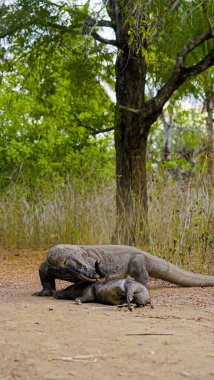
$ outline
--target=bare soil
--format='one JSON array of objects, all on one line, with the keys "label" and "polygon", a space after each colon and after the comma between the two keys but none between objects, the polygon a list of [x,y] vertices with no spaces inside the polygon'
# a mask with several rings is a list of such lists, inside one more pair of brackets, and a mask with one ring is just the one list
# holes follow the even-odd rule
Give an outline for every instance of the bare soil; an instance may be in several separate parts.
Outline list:
[{"label": "bare soil", "polygon": [[[0,278],[0,380],[10,380],[14,379],[29,380],[64,380],[73,379],[78,380],[137,379],[156,380],[173,380],[185,378],[204,380],[214,379],[214,288],[181,288],[159,281],[151,281],[150,286],[154,309],[148,307],[141,309],[135,309],[131,312],[125,309],[119,310],[115,307],[96,304],[76,305],[73,301],[57,300],[50,298],[31,297],[32,293],[40,288],[38,273],[38,265],[45,256],[45,251],[0,248],[0,254],[1,273]],[[66,284],[58,282],[58,288]]]}]

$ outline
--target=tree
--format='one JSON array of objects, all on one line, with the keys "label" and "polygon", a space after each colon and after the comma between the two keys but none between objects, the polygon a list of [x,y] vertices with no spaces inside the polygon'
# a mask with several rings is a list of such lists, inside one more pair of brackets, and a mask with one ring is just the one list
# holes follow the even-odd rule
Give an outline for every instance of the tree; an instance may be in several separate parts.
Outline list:
[{"label": "tree", "polygon": [[49,39],[41,45],[41,40],[34,39],[30,47],[20,54],[19,46],[9,46],[7,64],[1,65],[4,69],[0,91],[1,110],[0,115],[0,188],[4,189],[14,183],[23,187],[29,192],[49,190],[50,184],[59,185],[68,179],[73,183],[82,185],[84,177],[89,187],[97,182],[102,183],[112,174],[114,166],[114,158],[109,161],[109,154],[112,144],[112,137],[106,135],[106,131],[112,130],[113,117],[112,101],[96,77],[104,75],[102,67],[95,62],[95,57],[92,50],[90,55],[83,58],[84,52],[79,47],[73,54],[69,48],[73,41],[67,35],[66,46],[62,43],[60,47],[48,43]]},{"label": "tree", "polygon": [[[88,36],[87,40],[92,38],[102,44],[109,44],[117,47],[117,57],[115,65],[116,85],[115,141],[116,155],[116,168],[118,224],[115,236],[120,236],[123,243],[140,244],[143,238],[147,221],[146,155],[147,139],[153,124],[161,113],[164,106],[178,88],[188,80],[205,71],[214,64],[214,48],[210,49],[206,54],[194,57],[194,52],[207,41],[214,38],[212,0],[206,0],[179,1],[181,0],[145,1],[110,0],[102,3],[101,9],[106,9],[110,20],[103,19],[103,11],[90,13],[89,0],[83,7],[79,7],[76,1],[70,7],[66,1],[62,1],[57,5],[49,1],[32,2],[30,13],[26,0],[20,0],[16,2],[16,14],[13,8],[13,22],[3,24],[1,36],[16,35],[18,29],[25,38],[30,33],[52,30],[54,35],[58,33],[69,34],[81,32],[81,42],[83,34]],[[210,16],[210,26],[204,30],[202,23],[198,26],[199,7],[205,2]],[[106,39],[99,34],[99,27],[112,27],[115,33],[115,39]],[[147,90],[148,80],[156,72],[156,93],[148,98]],[[165,81],[162,74],[159,81],[158,70],[164,71]],[[20,22],[20,13],[22,17]]]},{"label": "tree", "polygon": [[[136,231],[143,231],[142,221],[146,219],[147,209],[146,172],[146,147],[148,135],[151,127],[161,113],[164,105],[178,88],[189,78],[205,70],[214,63],[214,50],[212,50],[204,57],[191,66],[186,66],[187,56],[195,50],[198,46],[214,36],[212,29],[202,32],[190,42],[185,42],[181,48],[178,47],[177,54],[174,58],[174,65],[168,78],[153,98],[147,100],[145,95],[147,68],[146,52],[150,49],[154,39],[160,37],[162,41],[169,36],[163,23],[168,21],[168,15],[172,16],[171,22],[176,22],[174,16],[180,21],[186,5],[187,9],[191,5],[186,3],[183,8],[180,1],[169,1],[162,3],[163,11],[159,7],[159,12],[153,24],[151,34],[148,34],[149,21],[151,8],[149,6],[150,2],[133,2],[128,3],[111,1],[111,20],[116,23],[115,30],[119,52],[116,64],[116,90],[118,107],[120,111],[120,118],[116,125],[115,132],[115,137],[117,164],[117,202],[120,215],[125,205],[129,223],[130,236],[129,243],[135,243]],[[130,45],[130,30],[132,30],[132,18],[134,18],[134,41]],[[128,12],[128,19],[125,13]],[[147,18],[145,21],[145,13]]]}]

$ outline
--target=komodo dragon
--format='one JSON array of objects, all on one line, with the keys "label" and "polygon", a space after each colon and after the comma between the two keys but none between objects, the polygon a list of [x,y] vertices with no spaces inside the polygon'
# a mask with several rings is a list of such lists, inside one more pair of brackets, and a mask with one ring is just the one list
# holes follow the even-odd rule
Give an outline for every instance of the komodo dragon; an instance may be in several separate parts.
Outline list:
[{"label": "komodo dragon", "polygon": [[133,303],[140,307],[146,306],[147,304],[151,304],[150,295],[148,289],[143,285],[133,280],[129,279],[117,279],[113,280],[106,280],[89,283],[83,282],[85,283],[75,284],[71,285],[64,289],[55,292],[54,297],[58,299],[63,299],[76,300],[78,304],[86,302],[98,302],[111,305],[121,305],[127,303],[130,310],[131,310],[130,303]]},{"label": "komodo dragon", "polygon": [[156,257],[132,246],[116,245],[86,245],[82,246],[78,245],[62,244],[52,247],[49,251],[46,260],[41,265],[39,269],[40,278],[43,289],[33,294],[39,296],[50,296],[54,294],[55,288],[55,279],[59,279],[76,283],[81,282],[95,282],[101,278],[106,278],[110,279],[131,277],[141,284],[146,285],[150,276],[183,286],[190,287],[196,287],[214,286],[214,276],[210,276],[198,274],[183,270],[165,260]]}]

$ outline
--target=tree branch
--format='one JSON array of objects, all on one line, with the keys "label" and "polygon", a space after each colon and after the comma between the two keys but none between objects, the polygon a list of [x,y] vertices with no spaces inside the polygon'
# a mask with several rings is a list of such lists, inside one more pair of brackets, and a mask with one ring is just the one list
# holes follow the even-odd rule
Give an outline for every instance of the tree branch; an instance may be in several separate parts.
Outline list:
[{"label": "tree branch", "polygon": [[77,120],[79,125],[80,126],[87,130],[91,131],[91,134],[94,136],[101,133],[106,133],[114,130],[114,127],[110,127],[105,129],[99,130],[93,128],[93,127],[86,125],[82,124],[77,116]]},{"label": "tree branch", "polygon": [[185,78],[185,79],[197,75],[201,73],[209,68],[214,65],[214,47],[207,56],[196,64],[189,67],[183,69],[183,74]]},{"label": "tree branch", "polygon": [[80,127],[80,126],[86,129],[87,130],[91,131],[91,134],[94,136],[98,134],[103,133],[109,132],[115,129],[113,128],[115,127],[110,127],[105,129],[101,129],[101,130],[94,128],[89,125],[84,124],[81,120],[78,114],[75,114],[75,119],[77,123],[78,126]]},{"label": "tree branch", "polygon": [[209,30],[201,35],[191,42],[183,47],[183,49],[178,53],[174,69],[169,79],[153,98],[147,101],[142,109],[136,109],[129,107],[119,105],[119,108],[129,112],[141,115],[145,120],[149,117],[154,116],[154,121],[161,114],[163,107],[173,94],[187,79],[197,75],[201,73],[214,65],[214,48],[210,50],[209,54],[201,60],[195,64],[191,66],[187,67],[184,66],[185,60],[188,54],[198,46],[207,40],[214,37],[214,30]]},{"label": "tree branch", "polygon": [[97,135],[97,134],[109,132],[114,130],[114,127],[110,127],[102,130],[96,130],[93,128],[92,127],[83,125],[84,128],[91,131],[92,133],[92,135]]},{"label": "tree branch", "polygon": [[[72,30],[72,28],[67,26],[56,23],[50,22],[43,23],[41,22],[36,22],[35,20],[31,20],[33,21],[27,22],[24,25],[20,24],[17,26],[13,28],[9,28],[2,34],[0,34],[0,39],[10,36],[23,29],[24,28],[29,27],[34,25],[38,25],[40,27],[50,27],[53,29],[60,30],[64,32],[71,32]],[[4,28],[3,24],[2,26],[1,24],[0,27]]]},{"label": "tree branch", "polygon": [[100,42],[105,44],[109,44],[117,47],[118,46],[116,40],[112,40],[106,39],[101,36],[96,32],[93,31],[90,35],[96,40]]},{"label": "tree branch", "polygon": [[[56,23],[50,22],[42,23],[41,21],[37,23],[38,26],[43,27],[48,27],[56,30],[60,30],[60,31],[65,33],[68,32],[68,33],[72,32],[73,28],[68,26],[63,25]],[[0,34],[0,39],[2,39],[15,33],[25,27],[29,27],[33,25],[36,25],[35,21],[32,21],[28,23],[25,23],[25,25],[20,25],[12,29],[8,29],[2,34]],[[117,43],[116,40],[111,40],[104,38],[94,31],[89,32],[89,36],[91,35],[94,39],[100,42],[105,44],[109,44],[117,47]],[[97,23],[96,25],[102,26],[106,26],[105,23],[109,22],[104,20],[102,21]],[[0,27],[4,27],[1,24]],[[87,23],[86,25],[83,26],[87,26]]]},{"label": "tree branch", "polygon": [[114,27],[113,23],[109,20],[98,20],[94,19],[89,16],[88,15],[85,19],[85,25],[91,27],[97,26],[100,27],[107,27],[112,28]]},{"label": "tree branch", "polygon": [[168,80],[164,85],[158,92],[156,96],[150,100],[145,104],[144,111],[147,117],[151,114],[154,114],[154,110],[159,115],[164,105],[176,90],[189,78],[199,74],[214,65],[214,49],[212,49],[206,57],[194,65],[188,67],[184,67],[185,60],[188,54],[198,46],[207,40],[214,37],[214,30],[210,30],[195,38],[195,40],[184,46],[182,50],[178,53],[176,61],[173,72]]},{"label": "tree branch", "polygon": [[196,37],[195,40],[192,41],[188,44],[183,47],[183,48],[177,55],[176,63],[174,71],[179,71],[183,66],[186,58],[188,54],[198,46],[207,40],[208,40],[214,37],[214,31],[211,29]]},{"label": "tree branch", "polygon": [[56,23],[51,22],[41,23],[43,22],[38,22],[37,25],[41,27],[49,27],[53,29],[59,30],[65,33],[68,32],[72,32],[73,28],[71,27],[70,27]]}]

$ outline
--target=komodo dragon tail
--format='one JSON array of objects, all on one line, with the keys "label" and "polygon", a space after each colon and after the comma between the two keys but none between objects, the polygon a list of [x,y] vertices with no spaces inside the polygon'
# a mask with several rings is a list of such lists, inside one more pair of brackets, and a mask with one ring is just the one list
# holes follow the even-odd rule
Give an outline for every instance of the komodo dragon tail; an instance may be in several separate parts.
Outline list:
[{"label": "komodo dragon tail", "polygon": [[214,276],[209,276],[195,273],[181,269],[174,265],[164,260],[151,255],[151,254],[144,252],[146,260],[146,267],[150,277],[158,278],[179,285],[187,287],[203,287],[214,286]]}]

